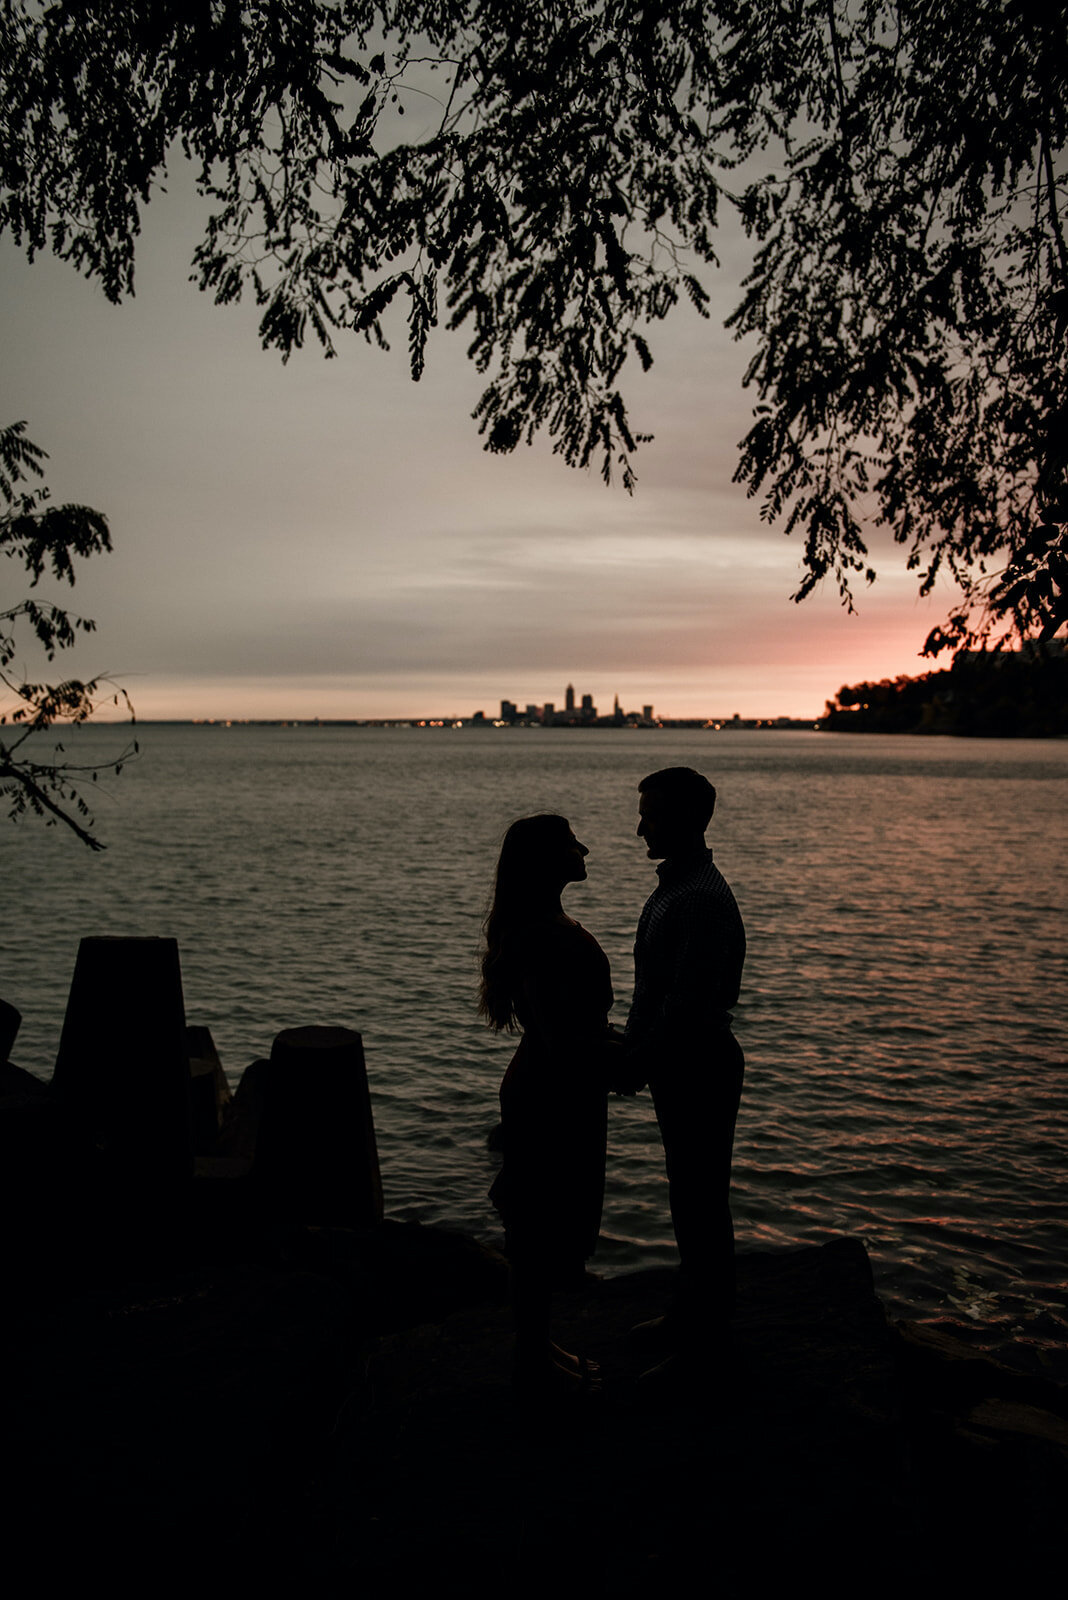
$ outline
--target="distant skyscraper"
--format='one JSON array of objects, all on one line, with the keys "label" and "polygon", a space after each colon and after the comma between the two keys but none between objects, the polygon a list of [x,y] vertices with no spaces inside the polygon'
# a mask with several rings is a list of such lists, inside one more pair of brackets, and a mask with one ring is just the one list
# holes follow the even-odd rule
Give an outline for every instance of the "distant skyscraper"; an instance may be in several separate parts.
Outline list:
[{"label": "distant skyscraper", "polygon": [[642,717],[643,721],[651,723],[654,719],[653,711],[654,709],[652,705],[645,705],[642,709]]},{"label": "distant skyscraper", "polygon": [[567,686],[565,696],[565,707],[567,715],[573,715],[575,711],[575,691],[573,685],[569,683]]},{"label": "distant skyscraper", "polygon": [[581,716],[585,719],[592,719],[596,718],[597,713],[591,694],[583,694],[581,704]]}]

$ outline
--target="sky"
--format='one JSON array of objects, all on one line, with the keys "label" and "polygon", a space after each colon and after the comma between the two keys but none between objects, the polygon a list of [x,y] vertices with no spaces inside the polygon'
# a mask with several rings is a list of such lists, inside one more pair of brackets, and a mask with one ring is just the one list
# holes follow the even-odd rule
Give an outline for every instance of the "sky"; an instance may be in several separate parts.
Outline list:
[{"label": "sky", "polygon": [[[564,465],[544,441],[505,457],[486,454],[470,414],[483,388],[459,334],[436,330],[422,381],[409,379],[403,325],[388,354],[353,337],[332,362],[311,346],[285,364],[259,348],[254,305],[217,307],[188,280],[200,212],[188,180],[179,176],[146,208],[134,299],[112,307],[97,286],[49,256],[29,264],[7,239],[0,241],[0,423],[26,419],[28,436],[47,450],[52,499],[89,504],[108,515],[115,551],[81,564],[76,589],[56,597],[97,622],[97,632],[53,668],[54,676],[110,674],[128,690],[140,719],[470,716],[496,713],[500,700],[562,704],[567,683],[608,711],[617,693],[625,710],[652,704],[660,716],[815,717],[841,684],[929,670],[917,652],[950,603],[947,589],[921,602],[902,555],[885,532],[872,535],[878,583],[857,593],[855,615],[842,608],[833,583],[798,606],[790,600],[801,579],[800,544],[767,525],[732,476],[756,396],[741,387],[747,352],[721,325],[737,300],[747,258],[742,240],[725,238],[722,269],[702,274],[714,297],[709,322],[683,304],[650,334],[655,366],[624,381],[632,427],[656,436],[638,452],[635,494]],[[6,564],[2,605],[21,596],[20,570]],[[22,664],[31,675],[41,668],[28,649]]]}]

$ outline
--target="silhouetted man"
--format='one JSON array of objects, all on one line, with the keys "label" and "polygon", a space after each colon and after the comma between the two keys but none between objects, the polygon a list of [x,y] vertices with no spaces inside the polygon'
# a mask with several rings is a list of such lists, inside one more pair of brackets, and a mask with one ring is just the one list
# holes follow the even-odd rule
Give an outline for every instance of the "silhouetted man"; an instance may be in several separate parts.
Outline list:
[{"label": "silhouetted man", "polygon": [[650,859],[659,860],[659,883],[643,909],[636,934],[634,999],[624,1036],[632,1083],[648,1082],[664,1144],[672,1220],[681,1259],[675,1306],[664,1323],[672,1345],[687,1355],[728,1337],[734,1299],[734,1243],[729,1194],[733,1138],[742,1085],[744,1058],[731,1030],[731,1009],[737,1002],[745,953],[745,934],[737,903],[703,839],[715,807],[716,791],[706,778],[690,768],[668,768],[651,774],[640,783],[638,836],[644,839]]}]

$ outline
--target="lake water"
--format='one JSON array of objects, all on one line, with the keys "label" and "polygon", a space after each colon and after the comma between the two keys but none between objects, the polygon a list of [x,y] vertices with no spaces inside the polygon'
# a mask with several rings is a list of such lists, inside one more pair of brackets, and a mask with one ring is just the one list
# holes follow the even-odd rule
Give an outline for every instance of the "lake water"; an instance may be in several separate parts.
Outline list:
[{"label": "lake water", "polygon": [[[188,1021],[209,1024],[232,1082],[283,1027],[316,1021],[354,1026],[364,1035],[388,1213],[500,1238],[486,1194],[495,1168],[486,1142],[510,1045],[489,1035],[474,1014],[480,929],[501,834],[513,817],[542,809],[563,812],[590,849],[588,882],[568,889],[565,905],[600,941],[612,962],[618,1022],[627,1015],[634,925],[655,873],[634,833],[637,780],[659,765],[694,764],[714,779],[721,797],[710,837],[745,918],[750,948],[736,1026],[748,1063],[736,1148],[734,1217],[741,1249],[818,1242],[844,1231],[864,1238],[891,1313],[940,1323],[980,1344],[1065,1375],[1068,1212],[1065,878],[1067,743],[747,732],[194,727],[142,726],[142,756],[104,786],[96,811],[105,855],[32,821],[0,827],[5,912],[0,933],[0,992],[24,1013],[14,1060],[50,1076],[79,939],[88,934],[163,934],[179,939]],[[610,1102],[610,1167],[598,1271],[611,1272],[674,1260],[659,1139],[648,1098]],[[75,758],[93,762],[121,741],[122,730],[86,728],[66,738]]]}]

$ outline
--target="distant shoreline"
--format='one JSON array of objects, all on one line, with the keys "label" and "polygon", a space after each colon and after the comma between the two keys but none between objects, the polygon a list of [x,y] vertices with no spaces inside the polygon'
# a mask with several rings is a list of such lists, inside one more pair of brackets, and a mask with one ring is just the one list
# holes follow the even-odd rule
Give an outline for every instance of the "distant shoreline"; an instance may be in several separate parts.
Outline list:
[{"label": "distant shoreline", "polygon": [[[343,727],[439,730],[473,729],[495,731],[514,729],[526,731],[619,731],[656,733],[662,731],[692,730],[713,732],[742,731],[784,731],[817,732],[826,731],[816,718],[664,718],[652,723],[616,723],[610,718],[587,722],[557,722],[549,724],[519,719],[512,722],[456,716],[439,718],[386,717],[382,718],[254,718],[250,717],[184,718],[136,718],[137,727],[212,727],[222,729],[242,727],[319,728]],[[102,727],[130,726],[131,719],[94,718],[87,726]]]},{"label": "distant shoreline", "polygon": [[[832,735],[869,734],[889,737],[958,738],[1000,740],[1035,739],[1053,743],[1068,738],[1063,732],[1012,731],[916,725],[898,728],[869,726],[847,720],[840,712],[835,719],[780,718],[776,719],[665,719],[653,724],[610,722],[544,724],[519,720],[511,723],[467,718],[185,718],[93,719],[83,724],[56,723],[53,731],[61,729],[67,735],[76,727],[109,729],[128,728],[211,728],[223,731],[242,728],[322,729],[339,728],[391,729],[404,731],[513,730],[525,732],[620,731],[651,734],[676,731],[700,731],[718,733],[759,731]],[[43,730],[37,737],[46,738],[49,732]]]}]

